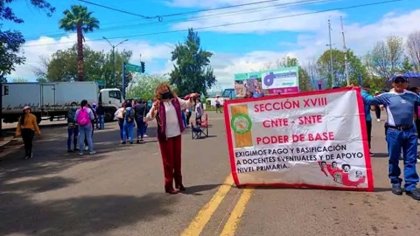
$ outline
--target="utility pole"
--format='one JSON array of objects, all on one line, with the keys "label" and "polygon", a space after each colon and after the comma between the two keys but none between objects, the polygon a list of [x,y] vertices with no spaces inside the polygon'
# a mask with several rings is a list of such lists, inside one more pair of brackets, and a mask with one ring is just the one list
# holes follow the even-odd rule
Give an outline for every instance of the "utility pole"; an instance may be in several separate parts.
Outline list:
[{"label": "utility pole", "polygon": [[331,23],[329,18],[328,20],[329,36],[329,43],[328,45],[330,49],[330,76],[333,84],[336,85],[334,76],[333,71],[333,59],[332,50],[331,33]]},{"label": "utility pole", "polygon": [[[341,27],[343,40],[344,57],[344,62],[345,76],[347,84],[348,87],[350,85],[350,81],[348,71],[347,53],[347,49],[346,45],[344,29],[343,24],[342,16],[340,16]],[[361,87],[361,84],[360,85]]]},{"label": "utility pole", "polygon": [[125,42],[129,40],[127,39],[126,39],[120,42],[115,45],[114,45],[105,37],[102,38],[104,39],[109,43],[112,48],[112,64],[113,62],[112,69],[112,82],[115,83],[115,70],[116,72],[115,67],[115,48]]}]

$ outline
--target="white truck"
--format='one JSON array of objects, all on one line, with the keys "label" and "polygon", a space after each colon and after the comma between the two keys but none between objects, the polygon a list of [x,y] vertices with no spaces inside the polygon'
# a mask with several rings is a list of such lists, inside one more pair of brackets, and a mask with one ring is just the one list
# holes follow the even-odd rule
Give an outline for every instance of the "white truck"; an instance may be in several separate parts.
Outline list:
[{"label": "white truck", "polygon": [[31,106],[33,115],[36,115],[39,123],[43,117],[48,117],[51,121],[56,117],[66,117],[72,101],[80,104],[81,100],[85,99],[91,104],[101,102],[105,109],[105,121],[113,121],[115,111],[121,106],[123,99],[120,90],[115,88],[99,89],[97,83],[93,81],[85,82],[58,82],[36,83],[3,83],[1,88],[3,93],[2,106],[2,115],[1,119],[6,123],[17,122],[22,112],[23,106]]}]

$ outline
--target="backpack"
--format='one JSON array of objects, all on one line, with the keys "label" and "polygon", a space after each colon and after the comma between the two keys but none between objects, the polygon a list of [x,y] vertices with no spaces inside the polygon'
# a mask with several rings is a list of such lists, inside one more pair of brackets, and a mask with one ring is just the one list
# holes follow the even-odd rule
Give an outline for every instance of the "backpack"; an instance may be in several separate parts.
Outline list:
[{"label": "backpack", "polygon": [[134,122],[134,113],[132,108],[127,108],[125,112],[125,120],[127,123],[131,123]]},{"label": "backpack", "polygon": [[87,112],[87,108],[82,108],[79,112],[78,116],[77,117],[77,123],[81,126],[85,126],[89,124],[91,122],[88,111]]}]

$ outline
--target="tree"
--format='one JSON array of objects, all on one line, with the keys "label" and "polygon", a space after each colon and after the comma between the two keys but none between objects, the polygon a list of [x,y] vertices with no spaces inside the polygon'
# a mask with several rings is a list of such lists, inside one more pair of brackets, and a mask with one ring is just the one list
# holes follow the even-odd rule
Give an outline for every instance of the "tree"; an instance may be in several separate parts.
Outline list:
[{"label": "tree", "polygon": [[[102,51],[94,51],[84,45],[84,76],[85,80],[90,81],[105,80],[105,87],[121,87],[121,79],[117,79],[116,81],[112,81],[112,69],[113,65],[111,60],[108,59],[112,57],[111,53],[105,53]],[[77,80],[78,73],[76,64],[74,63],[77,58],[77,46],[74,46],[66,50],[59,50],[52,55],[51,59],[45,62],[47,70],[44,75],[48,81],[73,81]],[[124,61],[129,61],[133,52],[129,51],[124,51],[122,52],[115,52],[116,61],[117,65],[121,65],[116,68],[117,78],[122,78],[122,70],[121,66]],[[42,71],[38,73],[43,75],[42,69],[37,69]]]},{"label": "tree", "polygon": [[[15,65],[19,64],[23,64],[25,61],[25,57],[18,54],[21,46],[25,41],[23,35],[19,31],[13,30],[7,30],[3,31],[1,23],[0,26],[0,81],[5,81],[5,76],[15,70]],[[0,1],[0,21],[10,21],[19,24],[24,23],[23,19],[22,19],[15,15],[13,9],[9,5],[15,0]],[[50,5],[47,1],[43,0],[31,0],[31,4],[36,7],[45,10],[49,17],[56,9]]]},{"label": "tree", "polygon": [[170,82],[164,76],[158,75],[148,75],[142,74],[141,76],[135,77],[133,81],[129,87],[127,93],[127,97],[130,98],[142,99],[146,100],[153,99],[156,87],[161,83],[164,82]]},{"label": "tree", "polygon": [[373,70],[381,77],[386,79],[391,77],[396,72],[401,70],[401,66],[403,54],[404,49],[403,48],[402,38],[395,36],[390,36],[384,41],[377,42],[377,43],[370,54],[371,56],[370,58]]},{"label": "tree", "polygon": [[408,54],[414,67],[417,72],[420,72],[420,31],[417,31],[410,34],[407,39],[406,45]]},{"label": "tree", "polygon": [[[332,49],[333,65],[332,67],[334,78],[334,82],[330,76],[330,69],[329,71],[330,63],[330,50],[326,50],[319,58],[317,62],[319,70],[320,76],[324,78],[328,78],[328,87],[337,86],[343,86],[347,83],[345,75],[345,52],[336,49]],[[358,57],[354,55],[353,51],[347,49],[347,59],[348,71],[349,79],[351,84],[360,84],[364,79],[368,77],[366,68]]]},{"label": "tree", "polygon": [[96,18],[91,16],[92,12],[88,12],[88,8],[78,5],[73,5],[70,10],[66,10],[63,12],[64,16],[60,21],[59,24],[60,29],[64,29],[66,31],[76,31],[77,35],[77,64],[78,78],[79,82],[84,80],[84,65],[83,44],[84,38],[83,33],[91,32],[95,29],[99,29],[99,22]]},{"label": "tree", "polygon": [[176,85],[179,94],[183,95],[192,92],[198,92],[205,95],[207,94],[207,89],[211,88],[217,80],[213,74],[213,70],[210,65],[210,58],[213,54],[200,48],[200,39],[193,29],[189,29],[187,38],[184,44],[178,44],[172,54],[172,59],[175,63],[173,71],[170,74],[170,83]]}]

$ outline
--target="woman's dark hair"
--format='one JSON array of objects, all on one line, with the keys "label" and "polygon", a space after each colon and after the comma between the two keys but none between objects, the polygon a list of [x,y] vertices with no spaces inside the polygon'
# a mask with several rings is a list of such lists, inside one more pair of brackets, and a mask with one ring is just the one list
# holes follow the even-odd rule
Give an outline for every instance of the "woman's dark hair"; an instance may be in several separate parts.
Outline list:
[{"label": "woman's dark hair", "polygon": [[131,102],[127,102],[125,106],[126,107],[132,107],[132,106]]},{"label": "woman's dark hair", "polygon": [[87,100],[82,100],[81,103],[81,107],[85,107],[88,103]]},{"label": "woman's dark hair", "polygon": [[19,121],[20,125],[24,125],[25,119],[25,112],[24,110],[20,118],[20,123]]}]

